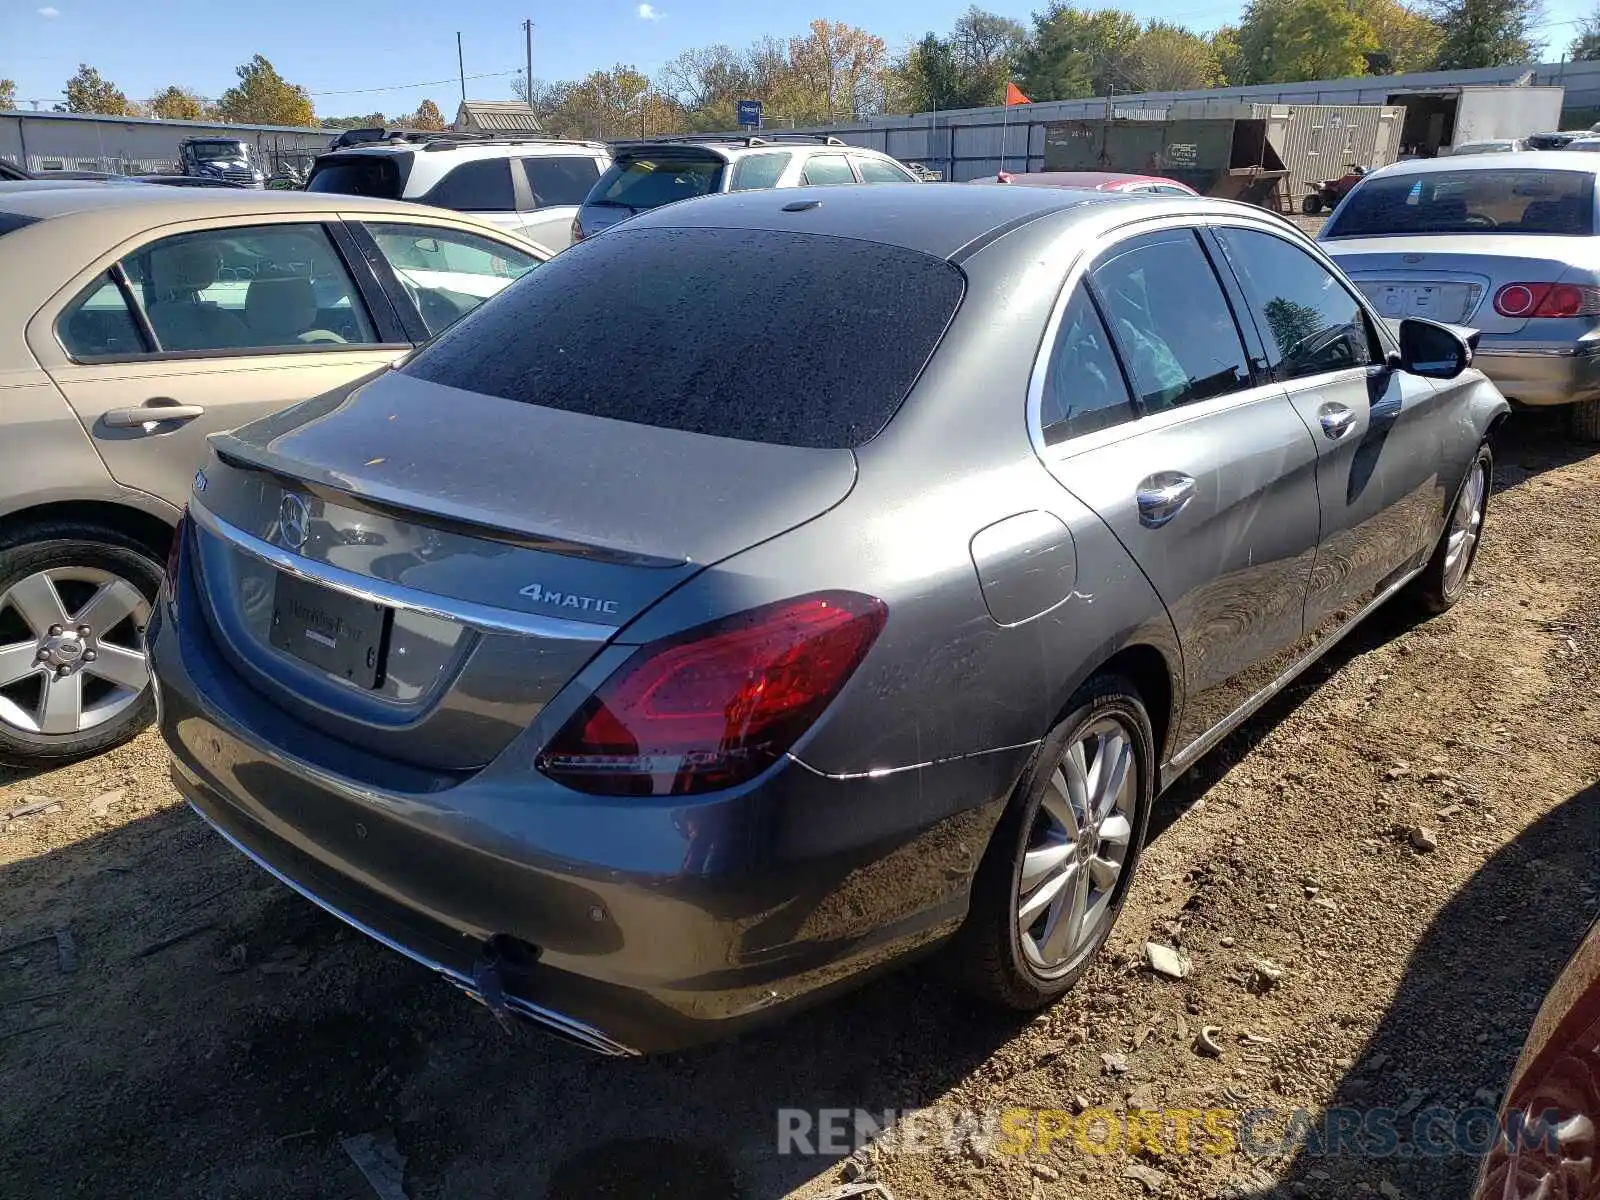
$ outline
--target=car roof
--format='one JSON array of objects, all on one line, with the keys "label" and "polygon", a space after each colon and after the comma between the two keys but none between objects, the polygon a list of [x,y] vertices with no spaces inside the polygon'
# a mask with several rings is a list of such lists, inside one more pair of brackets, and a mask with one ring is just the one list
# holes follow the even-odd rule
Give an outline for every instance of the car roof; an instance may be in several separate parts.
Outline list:
[{"label": "car roof", "polygon": [[441,155],[441,162],[476,157],[496,157],[535,153],[547,149],[566,150],[577,148],[593,151],[606,151],[605,142],[539,137],[471,140],[441,137],[427,140],[387,140],[356,144],[322,151],[320,156],[392,155],[402,153],[425,155]]},{"label": "car roof", "polygon": [[[1005,180],[1008,185],[1014,185],[1077,188],[1097,188],[1126,183],[1176,184],[1178,181],[1165,177],[1134,173],[1085,171],[1062,171],[1058,172],[1028,172],[1008,173]],[[999,177],[987,177],[980,182],[999,182]]]},{"label": "car roof", "polygon": [[1444,171],[1475,171],[1557,169],[1600,174],[1600,157],[1587,152],[1560,150],[1534,150],[1517,153],[1514,165],[1494,156],[1466,156],[1458,159],[1454,155],[1431,159],[1415,159],[1391,164],[1369,173],[1366,179],[1400,175],[1427,174]]},{"label": "car roof", "polygon": [[335,193],[309,193],[287,190],[181,188],[131,182],[125,185],[84,183],[77,186],[37,186],[38,181],[0,181],[0,211],[42,219],[97,213],[139,228],[186,220],[277,213],[348,211],[443,216],[460,216],[417,204]]},{"label": "car roof", "polygon": [[704,152],[729,160],[750,153],[770,153],[776,150],[830,153],[848,152],[894,160],[883,152],[869,147],[852,145],[830,135],[774,134],[679,135],[613,142],[611,148],[614,157],[634,157],[644,154],[669,154],[681,150]]},{"label": "car roof", "polygon": [[666,205],[632,217],[613,232],[648,229],[699,228],[755,229],[849,237],[907,248],[947,259],[985,245],[1009,231],[1051,214],[1073,210],[1087,211],[1109,205],[1131,205],[1148,214],[1163,203],[1176,212],[1234,212],[1237,204],[1188,196],[1131,195],[1060,188],[970,187],[942,184],[844,185],[812,190],[762,190],[710,195]]}]

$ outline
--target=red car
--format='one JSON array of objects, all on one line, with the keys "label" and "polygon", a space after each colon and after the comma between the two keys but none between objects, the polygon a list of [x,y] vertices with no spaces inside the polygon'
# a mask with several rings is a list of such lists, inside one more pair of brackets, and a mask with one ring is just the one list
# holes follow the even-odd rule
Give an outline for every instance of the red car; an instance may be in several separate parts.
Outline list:
[{"label": "red car", "polygon": [[1600,923],[1596,923],[1547,995],[1533,1025],[1509,1083],[1501,1114],[1502,1136],[1485,1161],[1474,1200],[1593,1200],[1600,1195],[1600,1069]]},{"label": "red car", "polygon": [[1149,193],[1199,195],[1193,189],[1182,183],[1169,178],[1112,172],[1085,172],[1071,172],[1001,173],[997,176],[979,179],[971,182],[1070,188],[1125,193]]}]

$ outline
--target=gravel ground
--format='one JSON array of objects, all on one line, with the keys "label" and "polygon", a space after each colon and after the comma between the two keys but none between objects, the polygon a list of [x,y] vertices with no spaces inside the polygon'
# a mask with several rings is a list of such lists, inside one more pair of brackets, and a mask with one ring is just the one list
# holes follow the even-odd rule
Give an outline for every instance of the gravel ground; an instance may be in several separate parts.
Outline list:
[{"label": "gravel ground", "polygon": [[[1541,996],[1595,911],[1600,869],[1600,570],[1600,467],[1548,420],[1517,418],[1502,438],[1496,494],[1472,593],[1453,613],[1420,624],[1383,612],[1199,765],[1162,803],[1128,908],[1098,964],[1066,1000],[1033,1021],[1000,1016],[949,995],[930,971],[915,967],[766,1032],[680,1056],[627,1064],[592,1059],[534,1034],[507,1039],[483,1012],[415,966],[349,932],[230,851],[177,801],[153,736],[63,771],[0,778],[0,814],[42,798],[60,808],[0,822],[0,946],[58,927],[72,930],[81,966],[65,976],[49,943],[0,954],[0,1178],[5,1196],[372,1197],[341,1139],[368,1133],[395,1140],[410,1197],[820,1197],[863,1172],[894,1196],[1292,1196],[1460,1197],[1476,1166],[1470,1157],[1249,1156],[1240,1151],[1089,1154],[1065,1138],[1048,1153],[1010,1154],[985,1137],[960,1137],[963,1110],[1109,1108],[1275,1109],[1493,1103]],[[929,1109],[955,1133],[941,1146],[898,1141],[852,1160],[775,1153],[778,1108]],[[1187,979],[1161,979],[1143,965],[1147,940],[1178,948],[1193,962]],[[1212,1026],[1219,1057],[1196,1052],[1197,1035]]]}]

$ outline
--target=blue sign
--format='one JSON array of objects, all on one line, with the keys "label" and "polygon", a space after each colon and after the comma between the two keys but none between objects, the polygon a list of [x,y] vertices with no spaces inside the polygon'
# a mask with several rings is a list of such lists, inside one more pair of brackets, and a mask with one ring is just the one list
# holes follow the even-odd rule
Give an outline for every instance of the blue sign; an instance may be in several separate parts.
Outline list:
[{"label": "blue sign", "polygon": [[740,125],[759,129],[761,123],[763,107],[762,102],[754,100],[742,100],[737,102],[737,118]]}]

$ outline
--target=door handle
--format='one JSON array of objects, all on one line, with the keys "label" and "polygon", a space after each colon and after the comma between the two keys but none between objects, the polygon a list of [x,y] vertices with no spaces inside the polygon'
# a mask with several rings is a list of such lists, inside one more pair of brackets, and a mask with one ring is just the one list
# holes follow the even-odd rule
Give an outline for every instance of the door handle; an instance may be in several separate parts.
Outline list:
[{"label": "door handle", "polygon": [[1330,402],[1322,405],[1318,411],[1319,421],[1327,437],[1331,440],[1337,440],[1349,432],[1356,422],[1356,412],[1344,405]]},{"label": "door handle", "polygon": [[102,417],[103,423],[110,428],[138,428],[151,423],[192,420],[205,414],[204,406],[181,404],[168,398],[159,397],[148,400],[141,406],[107,410]]},{"label": "door handle", "polygon": [[1192,498],[1196,489],[1195,478],[1179,472],[1166,471],[1151,475],[1140,483],[1136,496],[1141,524],[1151,528],[1159,528],[1173,519]]}]

